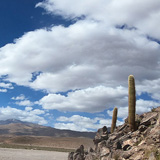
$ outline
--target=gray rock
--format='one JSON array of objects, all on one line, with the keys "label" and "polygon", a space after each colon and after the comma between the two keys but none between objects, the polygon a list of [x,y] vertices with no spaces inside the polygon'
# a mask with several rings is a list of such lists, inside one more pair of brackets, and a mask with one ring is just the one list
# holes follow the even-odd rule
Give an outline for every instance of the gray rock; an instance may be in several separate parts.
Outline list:
[{"label": "gray rock", "polygon": [[100,142],[104,140],[107,140],[108,138],[108,131],[106,126],[102,127],[104,128],[100,128],[97,132],[95,137],[93,141],[95,143],[93,144],[98,144]]},{"label": "gray rock", "polygon": [[113,144],[113,149],[117,150],[118,149],[122,149],[122,146],[120,142],[118,141]]},{"label": "gray rock", "polygon": [[110,149],[105,147],[103,147],[102,149],[101,147],[100,156],[101,157],[109,155],[110,151]]},{"label": "gray rock", "polygon": [[152,152],[149,157],[149,160],[156,160],[155,153]]},{"label": "gray rock", "polygon": [[140,125],[138,129],[140,132],[143,132],[148,128],[144,125]]},{"label": "gray rock", "polygon": [[73,158],[74,152],[70,152],[68,156],[68,160],[73,160]]},{"label": "gray rock", "polygon": [[85,160],[84,155],[85,157],[84,146],[82,145],[74,152],[70,152],[68,156],[68,160]]},{"label": "gray rock", "polygon": [[141,120],[140,126],[141,125],[149,126],[152,122],[153,124],[153,121],[157,121],[157,117],[158,113],[154,112],[150,112],[145,115],[147,116],[143,116],[145,117]]},{"label": "gray rock", "polygon": [[96,154],[92,154],[90,152],[87,156],[86,154],[85,160],[96,160],[97,156],[96,158]]}]

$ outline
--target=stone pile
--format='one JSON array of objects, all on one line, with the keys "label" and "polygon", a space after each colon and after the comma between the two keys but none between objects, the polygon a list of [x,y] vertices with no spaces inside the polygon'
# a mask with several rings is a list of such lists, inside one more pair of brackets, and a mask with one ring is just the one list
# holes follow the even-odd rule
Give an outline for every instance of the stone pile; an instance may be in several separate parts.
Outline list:
[{"label": "stone pile", "polygon": [[93,141],[95,146],[94,150],[91,148],[86,151],[85,150],[83,145],[80,146],[75,152],[71,152],[68,157],[68,160],[127,160],[125,159],[134,160],[160,160],[160,107],[157,108],[152,110],[151,112],[145,113],[141,115],[136,115],[136,127],[137,127],[136,131],[131,132],[128,125],[128,120],[126,119],[124,124],[120,126],[118,126],[112,134],[108,132],[107,127],[105,126],[97,131],[96,135]]}]

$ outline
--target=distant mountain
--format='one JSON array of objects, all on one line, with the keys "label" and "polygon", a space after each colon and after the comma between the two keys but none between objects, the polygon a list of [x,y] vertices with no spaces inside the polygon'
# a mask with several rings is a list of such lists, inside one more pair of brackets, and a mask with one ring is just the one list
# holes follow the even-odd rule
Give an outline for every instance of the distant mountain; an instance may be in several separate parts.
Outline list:
[{"label": "distant mountain", "polygon": [[5,120],[0,120],[0,125],[3,125],[13,123],[25,123],[27,122],[22,122],[22,121],[15,119],[9,119]]},{"label": "distant mountain", "polygon": [[26,122],[21,121],[16,119],[7,119],[9,120],[1,121],[0,122],[0,135],[26,135],[39,136],[43,136],[60,137],[84,137],[93,138],[95,136],[95,132],[82,132],[67,130],[62,130],[44,126],[32,123]]}]

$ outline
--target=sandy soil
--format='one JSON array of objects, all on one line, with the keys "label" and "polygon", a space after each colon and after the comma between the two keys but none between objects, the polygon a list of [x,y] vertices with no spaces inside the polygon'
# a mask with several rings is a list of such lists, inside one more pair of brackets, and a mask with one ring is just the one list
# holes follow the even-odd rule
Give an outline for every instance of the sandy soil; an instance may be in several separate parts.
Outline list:
[{"label": "sandy soil", "polygon": [[94,148],[93,140],[88,138],[84,138],[66,137],[57,137],[33,136],[0,136],[0,143],[15,144],[27,145],[36,146],[50,147],[57,148],[73,149],[77,149],[82,143],[84,145],[85,149],[88,149],[90,147]]},{"label": "sandy soil", "polygon": [[12,149],[0,148],[0,160],[67,160],[68,154],[69,153],[61,152],[46,151],[34,150],[17,149]]}]

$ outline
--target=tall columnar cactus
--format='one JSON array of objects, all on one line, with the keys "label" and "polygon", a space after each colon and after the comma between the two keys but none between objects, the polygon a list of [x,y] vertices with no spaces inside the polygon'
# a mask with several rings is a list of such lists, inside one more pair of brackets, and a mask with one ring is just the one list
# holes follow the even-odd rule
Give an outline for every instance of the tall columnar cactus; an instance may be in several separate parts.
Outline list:
[{"label": "tall columnar cactus", "polygon": [[115,107],[113,111],[112,122],[111,129],[111,133],[113,133],[116,126],[117,116],[118,109]]},{"label": "tall columnar cactus", "polygon": [[130,130],[134,131],[135,129],[135,121],[136,105],[136,98],[135,83],[134,76],[132,75],[131,74],[128,78],[128,95],[129,93],[128,98],[128,119]]}]

